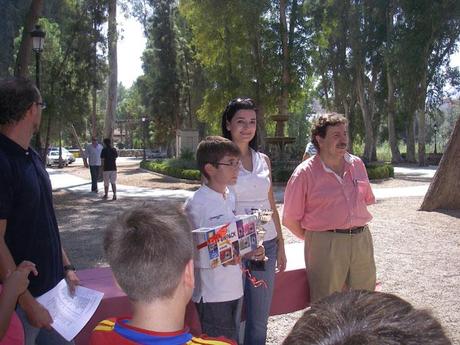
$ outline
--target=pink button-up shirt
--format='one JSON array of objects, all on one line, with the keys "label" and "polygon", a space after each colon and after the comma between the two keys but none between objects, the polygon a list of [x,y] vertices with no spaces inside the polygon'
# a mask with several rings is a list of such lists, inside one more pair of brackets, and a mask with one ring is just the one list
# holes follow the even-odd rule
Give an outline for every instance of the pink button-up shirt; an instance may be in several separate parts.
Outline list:
[{"label": "pink button-up shirt", "polygon": [[[375,203],[375,198],[371,189],[364,163],[357,157],[346,153],[345,158],[345,165],[344,174],[341,178],[330,169],[326,167],[318,154],[300,164],[293,173],[287,185],[284,196],[284,204],[283,217],[299,221],[302,228],[308,231],[322,231],[334,229],[346,229],[367,224],[373,218],[367,209],[367,205]],[[303,238],[303,234],[296,235]]]}]

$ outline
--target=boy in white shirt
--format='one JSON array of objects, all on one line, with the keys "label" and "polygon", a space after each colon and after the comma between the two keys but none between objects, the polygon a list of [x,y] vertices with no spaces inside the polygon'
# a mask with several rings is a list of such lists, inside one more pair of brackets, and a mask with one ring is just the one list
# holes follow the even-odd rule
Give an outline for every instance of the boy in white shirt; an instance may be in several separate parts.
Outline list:
[{"label": "boy in white shirt", "polygon": [[[197,148],[196,158],[199,169],[207,181],[185,203],[184,210],[193,228],[216,226],[230,222],[235,219],[235,197],[226,186],[236,184],[240,164],[240,151],[237,145],[227,139],[217,136],[211,136],[200,142]],[[242,272],[239,264],[235,263],[230,265],[222,266],[213,269],[195,268],[195,287],[192,299],[197,308],[203,333],[213,336],[222,336],[237,341],[240,321],[243,292]],[[256,256],[263,258],[265,254],[263,248],[257,251]]]}]

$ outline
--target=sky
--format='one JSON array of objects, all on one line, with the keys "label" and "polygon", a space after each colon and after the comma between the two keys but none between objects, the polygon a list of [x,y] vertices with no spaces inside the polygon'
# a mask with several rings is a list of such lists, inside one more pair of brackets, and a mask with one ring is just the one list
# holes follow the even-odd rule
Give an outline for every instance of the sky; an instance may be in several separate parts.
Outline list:
[{"label": "sky", "polygon": [[[120,34],[120,38],[118,44],[118,79],[125,87],[129,88],[136,79],[139,76],[143,74],[141,57],[146,43],[146,39],[143,33],[143,27],[134,17],[125,18],[120,9],[117,16]],[[460,67],[460,52],[458,52],[451,57],[451,67]]]},{"label": "sky", "polygon": [[117,18],[119,34],[120,39],[119,39],[117,48],[118,66],[118,79],[126,88],[130,87],[137,77],[143,74],[141,57],[146,43],[146,39],[143,33],[143,27],[137,20],[131,17],[126,19],[119,9],[117,12]]}]

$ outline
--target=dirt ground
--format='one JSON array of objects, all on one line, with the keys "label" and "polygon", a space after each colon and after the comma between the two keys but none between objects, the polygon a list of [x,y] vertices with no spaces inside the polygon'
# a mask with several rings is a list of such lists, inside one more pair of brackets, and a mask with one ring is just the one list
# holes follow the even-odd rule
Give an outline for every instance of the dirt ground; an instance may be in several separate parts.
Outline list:
[{"label": "dirt ground", "polygon": [[[382,291],[396,294],[409,301],[417,307],[430,309],[443,325],[454,344],[460,345],[460,264],[460,211],[425,212],[417,211],[423,198],[415,197],[383,199],[369,208],[374,217],[371,226],[374,241],[378,280],[382,286]],[[60,227],[62,241],[73,263],[80,269],[107,265],[103,256],[102,243],[103,231],[114,216],[129,207],[134,207],[146,202],[152,203],[159,202],[152,199],[138,198],[122,198],[113,202],[102,201],[99,196],[90,193],[82,194],[61,191],[54,193],[55,206]],[[131,164],[119,168],[118,183],[122,184],[154,188],[186,189],[193,190],[199,186],[195,183],[188,183],[144,171]],[[301,314],[301,311],[270,318],[267,344],[280,344]],[[430,181],[415,177],[402,179],[392,179],[373,183],[373,187],[381,188],[411,186],[425,183]],[[90,172],[82,167],[72,166],[65,171],[87,178]],[[286,244],[299,241],[285,229]]]}]

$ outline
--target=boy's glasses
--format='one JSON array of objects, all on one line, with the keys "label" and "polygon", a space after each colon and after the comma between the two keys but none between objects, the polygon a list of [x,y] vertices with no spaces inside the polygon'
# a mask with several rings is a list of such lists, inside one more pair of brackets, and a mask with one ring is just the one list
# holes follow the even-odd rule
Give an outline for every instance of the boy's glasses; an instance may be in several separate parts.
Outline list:
[{"label": "boy's glasses", "polygon": [[238,168],[240,167],[242,163],[241,160],[237,160],[239,161],[232,161],[227,163],[219,162],[215,162],[211,164],[219,165],[230,166],[234,168]]}]

